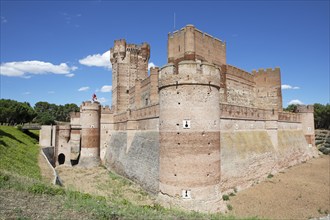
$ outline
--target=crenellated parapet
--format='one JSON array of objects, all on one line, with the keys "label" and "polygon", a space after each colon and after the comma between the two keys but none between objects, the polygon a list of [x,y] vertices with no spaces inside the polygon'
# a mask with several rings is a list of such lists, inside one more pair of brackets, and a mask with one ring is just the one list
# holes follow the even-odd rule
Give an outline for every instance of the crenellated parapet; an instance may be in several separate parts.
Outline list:
[{"label": "crenellated parapet", "polygon": [[210,35],[199,30],[192,25],[188,25],[183,28],[177,31],[168,34],[168,63],[177,63],[183,60],[196,60],[205,61],[219,66],[226,63],[226,44],[220,40]]},{"label": "crenellated parapet", "polygon": [[234,66],[230,65],[226,65],[226,78],[229,78],[245,84],[250,84],[248,85],[254,86],[255,84],[254,80],[254,76],[250,73]]},{"label": "crenellated parapet", "polygon": [[101,103],[97,102],[86,101],[82,103],[80,107],[82,113],[83,110],[84,111],[100,111],[100,104]]},{"label": "crenellated parapet", "polygon": [[113,114],[113,110],[107,105],[108,106],[102,106],[101,109],[101,114]]},{"label": "crenellated parapet", "polygon": [[114,63],[124,59],[126,55],[126,41],[125,39],[121,39],[119,40],[115,40],[114,42],[114,46],[110,51],[111,56],[110,59],[111,63]]},{"label": "crenellated parapet", "polygon": [[115,40],[114,43],[114,47],[110,49],[111,55],[110,59],[111,63],[121,62],[122,61],[126,58],[127,54],[133,55],[137,55],[144,59],[142,60],[145,62],[149,61],[150,55],[150,45],[147,43],[142,43],[141,45],[133,44],[127,44],[125,39],[121,39],[119,40]]},{"label": "crenellated parapet", "polygon": [[278,67],[274,67],[276,68],[260,68],[257,70],[252,70],[252,74],[256,76],[258,75],[267,74],[276,74],[280,73],[280,68]]},{"label": "crenellated parapet", "polygon": [[314,106],[312,105],[297,105],[295,111],[297,113],[314,113]]},{"label": "crenellated parapet", "polygon": [[196,84],[201,85],[207,85],[211,87],[215,87],[219,89],[220,87],[220,71],[221,73],[220,67],[218,67],[209,63],[204,62],[188,61],[181,61],[176,68],[174,64],[169,64],[163,67],[160,72],[159,77],[159,89],[170,86],[175,86],[187,84],[188,85]]}]

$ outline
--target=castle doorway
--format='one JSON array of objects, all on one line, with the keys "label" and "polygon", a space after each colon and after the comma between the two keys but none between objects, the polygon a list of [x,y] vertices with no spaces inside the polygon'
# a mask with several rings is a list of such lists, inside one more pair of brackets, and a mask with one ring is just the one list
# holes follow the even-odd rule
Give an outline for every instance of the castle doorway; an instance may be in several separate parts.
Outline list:
[{"label": "castle doorway", "polygon": [[65,156],[62,152],[60,155],[59,153],[58,160],[59,165],[64,164],[65,160]]}]

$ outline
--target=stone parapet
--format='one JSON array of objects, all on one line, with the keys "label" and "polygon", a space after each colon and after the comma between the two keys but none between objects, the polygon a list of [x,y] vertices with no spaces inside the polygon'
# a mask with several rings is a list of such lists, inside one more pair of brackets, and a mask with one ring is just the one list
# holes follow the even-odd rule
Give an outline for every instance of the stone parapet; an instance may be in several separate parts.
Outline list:
[{"label": "stone parapet", "polygon": [[288,112],[279,112],[278,115],[278,119],[279,121],[288,122],[301,122],[301,116],[299,114]]},{"label": "stone parapet", "polygon": [[191,85],[195,84],[200,85],[206,85],[212,87],[220,88],[220,68],[216,66],[209,63],[204,62],[188,61],[181,61],[177,66],[177,72],[174,64],[169,64],[163,67],[160,72],[159,77],[159,89],[170,86],[187,85]]},{"label": "stone parapet", "polygon": [[224,104],[220,104],[220,118],[237,118],[241,119],[258,120],[266,120],[272,117],[273,113],[273,111],[271,110],[254,108],[241,106],[235,105]]}]

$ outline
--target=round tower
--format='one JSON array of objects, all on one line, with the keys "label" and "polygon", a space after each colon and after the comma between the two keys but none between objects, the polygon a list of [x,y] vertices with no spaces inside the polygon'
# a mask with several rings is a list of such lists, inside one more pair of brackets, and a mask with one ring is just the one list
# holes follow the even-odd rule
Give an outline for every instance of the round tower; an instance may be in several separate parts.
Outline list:
[{"label": "round tower", "polygon": [[100,163],[100,103],[96,102],[87,101],[82,103],[80,111],[81,133],[81,147],[79,163],[80,166],[89,167],[98,166]]},{"label": "round tower", "polygon": [[182,61],[176,66],[169,64],[161,69],[159,77],[160,120],[160,165],[159,172],[160,183],[159,187],[160,191],[159,196],[160,201],[166,204],[180,206],[191,210],[213,212],[220,210],[221,197],[220,192],[220,108],[219,104],[220,72],[220,68],[207,63],[192,61]]}]

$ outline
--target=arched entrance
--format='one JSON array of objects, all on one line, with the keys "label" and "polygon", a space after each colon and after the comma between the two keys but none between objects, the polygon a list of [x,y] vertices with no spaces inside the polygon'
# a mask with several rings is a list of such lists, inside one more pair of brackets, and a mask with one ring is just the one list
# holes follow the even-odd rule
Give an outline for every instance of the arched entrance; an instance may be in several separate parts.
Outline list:
[{"label": "arched entrance", "polygon": [[65,155],[62,153],[58,155],[58,161],[59,165],[64,164],[65,160]]}]

